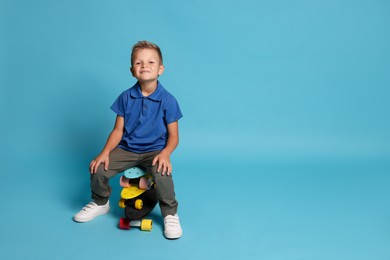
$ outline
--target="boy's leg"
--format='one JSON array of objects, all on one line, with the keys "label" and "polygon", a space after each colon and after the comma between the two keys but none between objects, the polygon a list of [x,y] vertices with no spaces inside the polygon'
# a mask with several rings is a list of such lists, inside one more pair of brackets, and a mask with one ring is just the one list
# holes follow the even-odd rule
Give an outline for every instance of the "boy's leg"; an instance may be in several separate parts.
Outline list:
[{"label": "boy's leg", "polygon": [[95,203],[99,205],[105,205],[108,201],[111,194],[111,188],[109,185],[109,179],[119,173],[129,168],[136,166],[139,159],[139,155],[131,152],[126,151],[120,148],[116,148],[110,153],[109,162],[109,167],[107,171],[104,168],[104,164],[99,165],[98,169],[96,173],[90,175],[91,181],[91,196]]},{"label": "boy's leg", "polygon": [[156,184],[157,199],[158,199],[161,211],[163,217],[170,215],[176,215],[178,207],[178,203],[175,197],[174,186],[172,175],[163,175],[157,172],[158,165],[152,166],[152,162],[155,156],[161,152],[159,151],[152,152],[143,154],[141,160],[140,165],[145,168],[148,173],[152,175],[153,179]]}]

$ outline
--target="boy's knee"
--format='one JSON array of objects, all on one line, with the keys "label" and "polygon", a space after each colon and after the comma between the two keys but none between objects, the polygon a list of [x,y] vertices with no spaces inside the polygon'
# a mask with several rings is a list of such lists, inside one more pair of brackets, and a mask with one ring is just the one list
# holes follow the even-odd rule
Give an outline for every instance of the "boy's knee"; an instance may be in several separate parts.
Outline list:
[{"label": "boy's knee", "polygon": [[158,187],[164,189],[173,189],[173,180],[171,175],[165,175],[167,174],[162,175],[161,173],[157,173],[155,177],[155,182],[157,186]]},{"label": "boy's knee", "polygon": [[91,174],[92,179],[93,178],[100,179],[108,179],[110,177],[110,173],[104,169],[104,165],[102,164],[100,165],[99,166],[96,172],[97,173]]}]

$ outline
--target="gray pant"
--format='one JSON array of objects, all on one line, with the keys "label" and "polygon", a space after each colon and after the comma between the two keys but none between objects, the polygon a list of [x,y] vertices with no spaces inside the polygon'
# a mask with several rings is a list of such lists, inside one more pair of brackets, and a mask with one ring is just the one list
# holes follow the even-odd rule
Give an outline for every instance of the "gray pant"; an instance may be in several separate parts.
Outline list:
[{"label": "gray pant", "polygon": [[142,154],[138,154],[127,151],[120,148],[115,148],[110,154],[109,167],[107,171],[104,168],[104,164],[101,164],[95,174],[91,174],[91,184],[92,198],[98,205],[102,205],[106,204],[111,194],[111,188],[109,185],[109,179],[119,173],[129,168],[136,166],[142,166],[148,173],[152,175],[153,179],[156,184],[157,198],[158,199],[162,215],[164,217],[168,215],[173,215],[177,212],[178,204],[175,198],[174,187],[172,175],[163,175],[157,172],[157,164],[152,167],[152,162],[155,156],[160,153],[160,150]]}]

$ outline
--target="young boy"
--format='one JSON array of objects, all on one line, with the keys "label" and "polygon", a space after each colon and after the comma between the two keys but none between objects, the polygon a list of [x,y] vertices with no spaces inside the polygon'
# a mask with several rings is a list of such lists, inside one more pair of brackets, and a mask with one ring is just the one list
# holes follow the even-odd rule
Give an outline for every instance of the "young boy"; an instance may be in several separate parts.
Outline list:
[{"label": "young boy", "polygon": [[110,108],[117,114],[115,125],[102,151],[90,164],[91,189],[93,201],[89,203],[73,217],[76,222],[87,222],[98,216],[109,212],[109,198],[111,191],[109,184],[109,179],[122,171],[135,166],[140,166],[153,176],[156,186],[157,196],[164,221],[164,236],[169,239],[176,239],[182,237],[182,230],[177,213],[178,203],[175,197],[170,156],[177,146],[179,137],[178,130],[178,120],[183,116],[176,100],[159,82],[158,78],[164,71],[162,55],[159,46],[146,41],[141,41],[133,46],[131,57],[131,73],[138,81],[135,85],[121,94]]}]

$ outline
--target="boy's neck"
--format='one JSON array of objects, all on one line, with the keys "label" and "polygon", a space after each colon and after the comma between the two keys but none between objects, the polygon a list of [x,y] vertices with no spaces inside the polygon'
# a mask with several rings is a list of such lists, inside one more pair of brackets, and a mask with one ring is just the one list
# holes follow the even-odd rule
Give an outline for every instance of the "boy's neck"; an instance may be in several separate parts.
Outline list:
[{"label": "boy's neck", "polygon": [[150,95],[156,90],[158,83],[158,81],[156,80],[154,81],[140,82],[140,81],[138,82],[140,86],[142,94],[146,97]]}]

